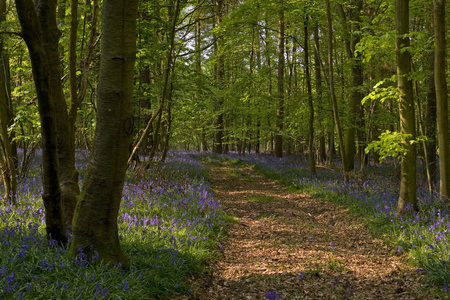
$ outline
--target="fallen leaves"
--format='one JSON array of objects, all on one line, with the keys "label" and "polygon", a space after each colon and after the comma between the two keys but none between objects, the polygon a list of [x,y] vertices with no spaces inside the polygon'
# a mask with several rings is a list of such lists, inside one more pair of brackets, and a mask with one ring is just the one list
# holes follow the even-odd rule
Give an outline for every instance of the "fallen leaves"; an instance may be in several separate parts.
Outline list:
[{"label": "fallen leaves", "polygon": [[[199,279],[193,279],[194,288],[192,294],[184,299],[268,299],[274,295],[279,295],[279,299],[434,299],[422,283],[423,275],[408,264],[405,254],[395,252],[381,240],[373,237],[364,227],[362,222],[344,208],[335,204],[314,199],[305,194],[294,194],[286,192],[284,188],[247,170],[243,170],[251,179],[243,178],[239,181],[226,170],[231,166],[211,166],[211,179],[215,194],[229,214],[234,215],[240,222],[228,224],[228,239],[223,242],[222,258],[215,263],[209,275]],[[251,201],[247,199],[270,199],[270,201]]]}]

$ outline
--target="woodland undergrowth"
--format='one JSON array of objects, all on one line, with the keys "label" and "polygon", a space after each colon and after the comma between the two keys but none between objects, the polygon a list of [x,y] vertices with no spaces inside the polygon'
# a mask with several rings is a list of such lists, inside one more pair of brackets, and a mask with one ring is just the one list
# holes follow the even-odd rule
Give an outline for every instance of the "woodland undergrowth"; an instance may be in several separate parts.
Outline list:
[{"label": "woodland undergrowth", "polygon": [[[118,219],[120,240],[126,254],[131,262],[131,270],[125,272],[118,266],[105,266],[94,257],[89,261],[81,251],[75,262],[71,259],[67,250],[45,240],[44,212],[41,198],[42,188],[40,174],[40,155],[38,155],[28,175],[20,184],[17,206],[0,206],[0,299],[168,299],[175,294],[189,294],[189,279],[202,273],[218,251],[218,239],[222,234],[223,213],[219,204],[214,200],[207,181],[208,170],[197,161],[181,153],[169,155],[165,163],[154,164],[148,171],[136,169],[128,172]],[[81,151],[77,155],[77,167],[81,173],[86,169],[87,161],[86,156]]]}]

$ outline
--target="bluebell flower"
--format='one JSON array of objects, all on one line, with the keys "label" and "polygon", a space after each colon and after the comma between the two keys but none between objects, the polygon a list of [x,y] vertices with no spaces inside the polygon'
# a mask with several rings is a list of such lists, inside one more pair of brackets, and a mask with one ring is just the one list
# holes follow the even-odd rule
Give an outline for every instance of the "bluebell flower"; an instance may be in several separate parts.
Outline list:
[{"label": "bluebell flower", "polygon": [[277,299],[281,299],[281,293],[275,293],[275,292],[271,290],[270,292],[265,293],[265,297],[268,299],[272,299],[273,300]]}]

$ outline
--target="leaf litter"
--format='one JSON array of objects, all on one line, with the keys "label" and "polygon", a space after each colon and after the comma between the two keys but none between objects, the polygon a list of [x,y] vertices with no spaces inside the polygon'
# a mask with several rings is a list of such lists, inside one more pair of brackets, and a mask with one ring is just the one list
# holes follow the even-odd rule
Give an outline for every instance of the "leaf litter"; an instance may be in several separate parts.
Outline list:
[{"label": "leaf litter", "polygon": [[212,265],[208,274],[200,278],[192,278],[192,293],[179,299],[372,299],[435,299],[430,289],[423,281],[424,275],[409,263],[407,255],[391,247],[381,239],[373,237],[364,226],[362,220],[349,212],[343,207],[333,203],[319,200],[302,193],[290,193],[279,184],[258,175],[247,168],[240,168],[247,175],[240,178],[230,174],[231,165],[210,165],[211,172],[210,176],[216,199],[220,201],[228,214],[232,215],[238,221],[227,224],[228,238],[222,242],[221,258]]}]

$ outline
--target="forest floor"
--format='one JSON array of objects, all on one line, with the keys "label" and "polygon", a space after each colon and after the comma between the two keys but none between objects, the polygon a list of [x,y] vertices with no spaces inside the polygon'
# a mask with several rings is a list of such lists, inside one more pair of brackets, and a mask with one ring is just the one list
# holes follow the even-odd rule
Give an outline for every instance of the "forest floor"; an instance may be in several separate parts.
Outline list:
[{"label": "forest floor", "polygon": [[225,162],[210,164],[210,178],[216,199],[220,200],[227,214],[233,216],[236,221],[227,225],[228,238],[222,242],[221,257],[212,266],[209,273],[201,278],[193,279],[193,286],[191,295],[183,299],[435,299],[431,291],[423,282],[423,275],[410,264],[406,255],[391,247],[381,239],[373,237],[364,226],[362,220],[349,212],[342,206],[312,198],[302,193],[291,193],[279,184],[255,174],[250,168],[233,166]]}]

